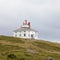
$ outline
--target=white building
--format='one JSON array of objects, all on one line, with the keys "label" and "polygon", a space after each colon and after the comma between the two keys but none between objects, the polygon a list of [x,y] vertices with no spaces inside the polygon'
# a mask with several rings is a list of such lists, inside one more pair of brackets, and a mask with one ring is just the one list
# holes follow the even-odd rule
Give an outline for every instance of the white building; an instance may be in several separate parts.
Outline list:
[{"label": "white building", "polygon": [[34,39],[38,39],[38,31],[35,30],[30,27],[30,22],[26,20],[22,23],[24,24],[20,27],[22,28],[16,29],[13,33],[14,38],[15,37],[24,38]]}]

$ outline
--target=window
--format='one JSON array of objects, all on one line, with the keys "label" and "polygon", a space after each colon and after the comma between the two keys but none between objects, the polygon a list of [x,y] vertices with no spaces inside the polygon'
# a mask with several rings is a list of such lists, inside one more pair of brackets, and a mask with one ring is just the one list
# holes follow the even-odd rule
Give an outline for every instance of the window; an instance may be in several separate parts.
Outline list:
[{"label": "window", "polygon": [[17,37],[17,34],[15,34],[15,37]]},{"label": "window", "polygon": [[24,38],[26,35],[27,34],[24,34]]},{"label": "window", "polygon": [[33,34],[32,33],[31,38],[33,38]]},{"label": "window", "polygon": [[34,35],[32,33],[31,35],[31,39],[34,39]]},{"label": "window", "polygon": [[22,34],[18,35],[21,36],[21,35]]},{"label": "window", "polygon": [[24,32],[26,32],[25,30]]}]

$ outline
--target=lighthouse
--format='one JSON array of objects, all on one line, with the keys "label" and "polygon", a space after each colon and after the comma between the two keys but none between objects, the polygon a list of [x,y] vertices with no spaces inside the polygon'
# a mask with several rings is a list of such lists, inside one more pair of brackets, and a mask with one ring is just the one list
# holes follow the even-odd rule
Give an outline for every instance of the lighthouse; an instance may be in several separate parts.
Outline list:
[{"label": "lighthouse", "polygon": [[30,22],[31,21],[25,20],[24,19],[22,27],[25,27],[30,28]]},{"label": "lighthouse", "polygon": [[36,31],[36,30],[31,28],[31,24],[30,21],[26,20],[24,20],[20,28],[17,29],[13,31],[13,37],[23,38],[34,39],[38,39],[38,31]]}]

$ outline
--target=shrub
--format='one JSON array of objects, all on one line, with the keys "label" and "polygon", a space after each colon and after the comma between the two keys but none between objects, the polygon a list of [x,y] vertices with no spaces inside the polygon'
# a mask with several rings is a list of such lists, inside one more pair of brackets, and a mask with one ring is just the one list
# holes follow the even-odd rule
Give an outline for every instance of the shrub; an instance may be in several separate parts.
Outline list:
[{"label": "shrub", "polygon": [[16,55],[12,54],[10,54],[6,56],[8,57],[6,58],[11,59],[16,59]]}]

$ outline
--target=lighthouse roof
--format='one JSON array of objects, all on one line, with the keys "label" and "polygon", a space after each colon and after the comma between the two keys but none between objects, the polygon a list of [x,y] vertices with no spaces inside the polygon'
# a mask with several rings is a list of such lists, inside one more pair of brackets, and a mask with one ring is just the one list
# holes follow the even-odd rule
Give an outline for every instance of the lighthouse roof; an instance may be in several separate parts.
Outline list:
[{"label": "lighthouse roof", "polygon": [[39,32],[35,30],[34,29],[25,27],[21,27],[21,28],[15,30],[14,32],[18,32],[25,31],[30,31]]}]

